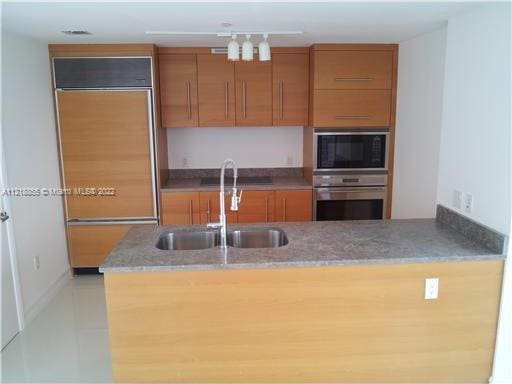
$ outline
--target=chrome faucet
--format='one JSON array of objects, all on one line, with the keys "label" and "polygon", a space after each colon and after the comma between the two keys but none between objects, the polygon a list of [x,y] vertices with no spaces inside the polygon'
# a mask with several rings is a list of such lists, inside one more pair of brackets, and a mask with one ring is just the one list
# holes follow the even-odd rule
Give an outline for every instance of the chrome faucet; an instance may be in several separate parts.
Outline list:
[{"label": "chrome faucet", "polygon": [[234,180],[232,190],[231,202],[230,211],[238,211],[239,203],[241,202],[243,190],[238,197],[236,185],[237,179],[237,168],[234,160],[228,158],[221,164],[220,187],[220,192],[219,196],[220,200],[220,209],[219,222],[215,223],[208,223],[207,226],[209,228],[216,228],[220,229],[220,247],[223,249],[227,248],[227,229],[225,209],[225,191],[224,187],[225,169],[231,163],[233,170],[233,176]]}]

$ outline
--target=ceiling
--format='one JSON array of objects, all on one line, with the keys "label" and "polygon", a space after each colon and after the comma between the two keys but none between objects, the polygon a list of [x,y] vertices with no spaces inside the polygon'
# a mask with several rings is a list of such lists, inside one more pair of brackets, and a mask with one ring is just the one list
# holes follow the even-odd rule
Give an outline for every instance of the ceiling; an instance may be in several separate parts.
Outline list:
[{"label": "ceiling", "polygon": [[[128,43],[149,42],[164,46],[224,46],[229,39],[212,36],[158,36],[144,34],[148,30],[200,31],[250,30],[262,31],[269,30],[302,30],[302,35],[274,36],[268,41],[275,46],[303,46],[315,43],[342,42],[397,43],[436,29],[444,25],[448,18],[480,6],[480,2],[453,2],[449,1],[411,2],[266,2],[255,3],[251,2],[216,3],[180,2],[58,2],[50,3],[17,1],[2,3],[2,29],[50,43]],[[82,30],[93,32],[88,36],[66,36],[61,30]],[[222,28],[220,23],[232,23],[232,28]]]}]

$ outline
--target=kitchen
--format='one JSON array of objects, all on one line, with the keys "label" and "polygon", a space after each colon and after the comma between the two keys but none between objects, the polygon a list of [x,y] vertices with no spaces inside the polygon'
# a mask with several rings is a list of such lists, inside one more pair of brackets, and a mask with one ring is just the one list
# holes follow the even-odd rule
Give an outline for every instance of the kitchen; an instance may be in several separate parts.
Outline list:
[{"label": "kitchen", "polygon": [[[467,50],[466,25],[477,19],[496,23],[496,30],[487,34],[500,39],[489,48],[492,58],[504,40],[497,27],[510,24],[510,18],[502,16],[509,3],[470,8],[430,4],[430,21],[410,30],[404,25],[400,37],[377,38],[360,29],[358,39],[315,37],[315,28],[251,24],[251,29],[217,18],[206,28],[182,23],[180,28],[147,23],[137,39],[128,34],[114,41],[72,31],[46,43],[45,78],[52,82],[44,97],[55,111],[53,166],[54,184],[73,191],[60,199],[59,233],[45,227],[49,237],[64,235],[65,268],[43,296],[34,292],[32,302],[21,305],[28,329],[48,303],[71,282],[101,281],[97,291],[106,296],[108,366],[114,381],[201,381],[415,381],[432,382],[488,380],[500,360],[498,320],[510,216],[501,209],[510,206],[510,136],[490,149],[479,137],[487,156],[480,165],[459,161],[469,155],[462,147],[457,158],[454,143],[459,139],[473,149],[475,130],[464,136],[452,126],[472,126],[494,110],[495,132],[504,135],[507,105],[475,111],[472,119],[461,118],[473,101],[458,94],[460,55],[476,60]],[[18,279],[16,261],[11,259],[15,302],[30,294],[26,279],[48,265],[43,254],[29,250],[18,262],[24,277]],[[42,197],[11,196],[14,246],[9,251],[21,255],[31,245],[20,242],[20,207],[31,207],[37,213]],[[462,170],[488,171],[488,164],[495,165],[501,188],[479,190],[480,181],[465,176],[454,183]],[[12,146],[6,147],[7,187],[32,187],[34,178],[22,180],[14,170]],[[302,12],[350,12],[343,4],[304,4]],[[381,11],[418,18],[421,10],[387,3]],[[498,88],[509,101],[509,87],[486,77],[481,97]],[[369,342],[354,324],[383,342],[359,351],[357,345]],[[469,346],[462,345],[445,324],[453,322]],[[262,4],[251,4],[261,15],[278,10]],[[31,14],[12,6],[12,21]],[[490,58],[485,63],[498,67],[493,75],[510,73]],[[22,144],[10,128],[5,143]],[[228,324],[234,334],[226,344],[221,340]],[[183,4],[164,4],[179,13],[189,9]],[[364,316],[379,318],[370,332]],[[230,22],[240,16],[240,4],[232,8]],[[391,358],[399,352],[416,360]],[[205,16],[214,11],[217,4],[200,12]],[[409,313],[425,318],[422,322],[411,320]],[[39,180],[41,187],[51,186],[48,178]],[[475,63],[470,76],[476,76],[480,64]],[[268,368],[271,356],[276,362],[275,369]],[[428,344],[429,354],[416,345]],[[350,315],[340,309],[352,305]],[[24,330],[12,342],[24,337]],[[369,276],[360,281],[353,276]]]}]

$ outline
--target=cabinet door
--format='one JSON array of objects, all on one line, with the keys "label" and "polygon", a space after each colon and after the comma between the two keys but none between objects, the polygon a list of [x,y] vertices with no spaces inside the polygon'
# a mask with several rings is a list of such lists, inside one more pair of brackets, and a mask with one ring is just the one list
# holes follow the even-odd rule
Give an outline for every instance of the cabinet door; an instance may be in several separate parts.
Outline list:
[{"label": "cabinet door", "polygon": [[125,225],[72,225],[68,226],[68,234],[71,260],[72,268],[99,267],[108,255],[120,240],[132,226],[124,224]]},{"label": "cabinet door", "polygon": [[197,87],[197,70],[196,55],[191,54],[187,55],[175,54],[164,54],[159,56],[160,95],[161,101],[161,108],[162,126],[165,128],[198,126]]},{"label": "cabinet door", "polygon": [[166,225],[175,224],[183,224],[187,225],[200,223],[199,204],[199,192],[161,192],[162,218],[162,224]]},{"label": "cabinet door", "polygon": [[[200,192],[200,224],[206,224],[219,221],[220,209],[219,192]],[[230,212],[231,194],[226,192],[225,201],[227,223],[237,223],[238,221],[237,212],[231,211]]]},{"label": "cabinet door", "polygon": [[314,90],[313,123],[313,127],[362,127],[375,126],[382,127],[389,126],[390,122],[391,100],[391,91],[387,90]]},{"label": "cabinet door", "polygon": [[309,58],[309,54],[272,54],[273,86],[273,125],[282,126],[290,125],[293,126],[303,126],[307,125],[308,120]]},{"label": "cabinet door", "polygon": [[312,190],[278,190],[276,193],[276,221],[312,221]]},{"label": "cabinet door", "polygon": [[393,55],[393,51],[322,51],[314,53],[314,89],[391,89]]},{"label": "cabinet door", "polygon": [[238,223],[250,223],[271,222],[275,221],[275,195],[274,191],[244,191],[238,214]]},{"label": "cabinet door", "polygon": [[235,126],[235,97],[234,74],[234,63],[227,60],[224,55],[197,55],[198,77],[198,91],[199,113],[199,126]]},{"label": "cabinet door", "polygon": [[241,126],[272,126],[272,84],[271,62],[260,62],[256,56],[254,61],[247,62],[243,61],[235,62],[236,95],[236,125]]}]

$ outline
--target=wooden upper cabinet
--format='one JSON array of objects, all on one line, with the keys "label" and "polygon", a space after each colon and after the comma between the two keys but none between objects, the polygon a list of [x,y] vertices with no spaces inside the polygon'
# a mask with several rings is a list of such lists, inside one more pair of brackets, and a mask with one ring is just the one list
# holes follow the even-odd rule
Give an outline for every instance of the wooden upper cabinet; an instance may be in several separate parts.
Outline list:
[{"label": "wooden upper cabinet", "polygon": [[234,63],[227,60],[226,55],[201,55],[197,55],[198,78],[199,126],[235,126],[235,86]]},{"label": "wooden upper cabinet", "polygon": [[195,54],[160,54],[159,60],[160,91],[162,126],[166,128],[177,127],[198,127],[197,83],[197,63]]},{"label": "wooden upper cabinet", "polygon": [[199,198],[199,192],[161,192],[162,218],[162,224],[166,225],[175,224],[183,224],[187,225],[200,224]]},{"label": "wooden upper cabinet", "polygon": [[272,67],[271,62],[259,62],[257,55],[253,61],[239,61],[235,63],[236,95],[236,126],[272,126]]},{"label": "wooden upper cabinet", "polygon": [[347,50],[345,51],[318,51],[314,52],[314,89],[392,89],[393,53],[391,50],[378,51]]},{"label": "wooden upper cabinet", "polygon": [[318,127],[369,127],[374,126],[384,127],[390,125],[391,102],[391,91],[387,90],[314,90],[314,105],[313,126]]},{"label": "wooden upper cabinet", "polygon": [[252,223],[271,222],[275,221],[275,193],[272,189],[271,191],[244,191],[243,194],[238,213],[238,223]]},{"label": "wooden upper cabinet", "polygon": [[276,206],[276,212],[275,217],[276,221],[312,221],[312,208],[313,204],[312,195],[312,189],[308,190],[278,190],[275,192]]},{"label": "wooden upper cabinet", "polygon": [[282,126],[305,126],[308,122],[308,105],[309,73],[309,55],[306,53],[278,53],[272,55],[273,99],[273,125]]}]

